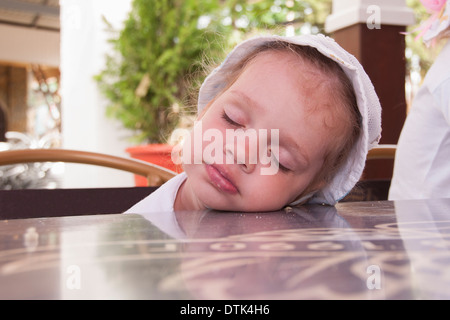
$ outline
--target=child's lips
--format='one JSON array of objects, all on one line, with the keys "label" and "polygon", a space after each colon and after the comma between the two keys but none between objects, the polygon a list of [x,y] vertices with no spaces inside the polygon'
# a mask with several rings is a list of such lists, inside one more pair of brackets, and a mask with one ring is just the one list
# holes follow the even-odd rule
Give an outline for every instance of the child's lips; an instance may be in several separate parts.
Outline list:
[{"label": "child's lips", "polygon": [[238,189],[230,179],[226,172],[218,166],[217,165],[213,165],[205,164],[206,170],[207,173],[211,181],[218,189],[227,193],[234,194],[238,193]]}]

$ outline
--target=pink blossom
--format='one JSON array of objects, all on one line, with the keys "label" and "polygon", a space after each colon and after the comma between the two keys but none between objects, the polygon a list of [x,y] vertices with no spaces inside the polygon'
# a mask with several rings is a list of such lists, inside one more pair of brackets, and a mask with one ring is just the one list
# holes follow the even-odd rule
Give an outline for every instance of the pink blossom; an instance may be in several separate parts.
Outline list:
[{"label": "pink blossom", "polygon": [[423,5],[428,11],[433,12],[438,12],[445,6],[446,0],[420,0]]}]

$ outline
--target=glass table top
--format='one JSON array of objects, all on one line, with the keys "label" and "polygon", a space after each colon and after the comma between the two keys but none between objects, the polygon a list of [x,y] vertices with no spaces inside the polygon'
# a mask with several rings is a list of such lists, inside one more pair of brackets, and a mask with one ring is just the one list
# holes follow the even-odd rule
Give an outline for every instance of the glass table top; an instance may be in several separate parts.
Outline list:
[{"label": "glass table top", "polygon": [[404,299],[450,299],[450,199],[428,201],[366,202],[351,202],[338,204],[334,207],[315,205],[269,213],[181,212],[175,215],[163,212],[149,215],[115,214],[7,220],[0,220],[0,299],[156,299],[160,300],[209,299]]}]

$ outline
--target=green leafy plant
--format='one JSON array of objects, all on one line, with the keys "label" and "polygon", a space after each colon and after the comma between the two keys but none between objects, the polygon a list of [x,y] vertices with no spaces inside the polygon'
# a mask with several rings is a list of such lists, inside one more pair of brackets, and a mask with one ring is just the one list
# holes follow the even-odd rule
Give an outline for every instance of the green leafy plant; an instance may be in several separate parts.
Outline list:
[{"label": "green leafy plant", "polygon": [[200,82],[202,77],[200,70],[205,56],[220,56],[226,29],[221,29],[220,24],[209,23],[206,27],[199,24],[200,18],[208,12],[216,12],[219,5],[217,1],[167,0],[134,0],[128,17],[118,35],[110,40],[114,50],[111,54],[107,55],[105,68],[95,77],[100,89],[110,102],[107,108],[107,114],[120,120],[125,127],[136,131],[135,140],[140,142],[157,143],[165,142],[167,136],[177,124],[183,111],[181,106],[189,104],[190,87],[195,87],[195,83]]},{"label": "green leafy plant", "polygon": [[287,25],[294,25],[298,34],[302,26],[317,28],[316,32],[322,31],[324,18],[323,12],[329,11],[331,0],[326,0],[319,7],[313,0],[296,0],[284,1],[262,0],[253,1],[239,0],[133,0],[132,8],[122,30],[116,32],[109,26],[113,36],[110,41],[114,49],[106,58],[105,68],[95,77],[100,89],[110,102],[107,109],[107,114],[120,120],[125,127],[135,131],[134,140],[138,142],[159,143],[165,142],[172,131],[184,117],[188,107],[195,104],[195,96],[198,86],[204,79],[203,62],[217,62],[222,60],[229,47],[246,38],[247,34],[254,34],[268,29],[284,31]]}]

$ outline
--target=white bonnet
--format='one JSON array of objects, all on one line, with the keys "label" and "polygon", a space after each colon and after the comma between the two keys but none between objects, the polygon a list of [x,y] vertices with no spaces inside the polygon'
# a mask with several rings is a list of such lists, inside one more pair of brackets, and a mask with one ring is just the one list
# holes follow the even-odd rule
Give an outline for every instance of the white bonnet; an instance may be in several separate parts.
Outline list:
[{"label": "white bonnet", "polygon": [[377,145],[381,136],[381,108],[378,97],[370,80],[358,60],[341,47],[332,39],[323,35],[307,35],[288,37],[276,36],[272,35],[255,37],[242,42],[233,49],[220,66],[215,69],[205,80],[200,88],[198,102],[198,113],[202,110],[214,97],[224,89],[227,84],[222,69],[224,65],[235,64],[256,47],[271,41],[283,41],[298,45],[314,47],[322,54],[337,62],[342,68],[351,81],[357,98],[357,103],[362,120],[362,131],[351,151],[348,160],[340,169],[330,183],[309,198],[308,203],[317,203],[333,205],[348,194],[360,178],[364,168],[367,154],[370,149]]}]

